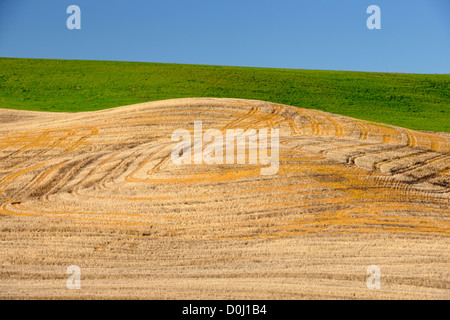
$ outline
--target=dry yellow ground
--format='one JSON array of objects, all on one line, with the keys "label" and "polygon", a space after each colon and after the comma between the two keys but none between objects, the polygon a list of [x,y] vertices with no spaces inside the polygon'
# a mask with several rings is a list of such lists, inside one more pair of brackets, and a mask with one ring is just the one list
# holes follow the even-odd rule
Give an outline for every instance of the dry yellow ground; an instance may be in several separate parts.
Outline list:
[{"label": "dry yellow ground", "polygon": [[[161,299],[224,299],[405,298],[450,299],[450,140],[447,134],[414,131],[311,110],[258,101],[204,98],[160,101],[94,112],[71,114],[0,110],[0,298],[132,298]],[[193,121],[203,121],[203,129],[280,128],[280,169],[276,176],[260,176],[260,165],[173,165],[169,157],[174,144],[170,140],[174,129],[193,129]],[[67,290],[65,269],[71,265],[80,266],[82,273],[82,290]],[[367,290],[366,267],[377,264],[381,270],[381,290]]]}]

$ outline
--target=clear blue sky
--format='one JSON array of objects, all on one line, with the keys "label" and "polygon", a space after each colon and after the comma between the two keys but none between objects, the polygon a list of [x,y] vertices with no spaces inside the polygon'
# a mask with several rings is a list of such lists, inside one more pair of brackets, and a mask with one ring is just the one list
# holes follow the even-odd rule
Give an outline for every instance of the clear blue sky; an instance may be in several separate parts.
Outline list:
[{"label": "clear blue sky", "polygon": [[[13,57],[108,60],[272,67],[310,69],[424,73],[450,73],[450,0],[262,0],[129,0],[117,1],[95,0],[0,0],[0,57]],[[381,8],[381,30],[370,30],[366,27],[367,7],[374,4]],[[81,8],[81,30],[67,30],[67,7],[74,4]]]}]

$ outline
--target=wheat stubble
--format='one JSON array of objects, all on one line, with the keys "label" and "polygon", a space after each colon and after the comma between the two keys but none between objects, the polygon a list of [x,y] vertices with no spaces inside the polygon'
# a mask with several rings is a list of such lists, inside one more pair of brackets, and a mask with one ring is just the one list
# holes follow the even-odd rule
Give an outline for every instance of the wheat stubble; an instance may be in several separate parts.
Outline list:
[{"label": "wheat stubble", "polygon": [[[1,110],[0,147],[0,299],[37,298],[256,299],[373,298],[450,298],[449,266],[450,226],[449,212],[450,184],[449,137],[444,133],[421,132],[320,112],[259,101],[203,98],[159,101],[101,111],[71,114]],[[280,128],[280,169],[276,176],[261,176],[259,165],[173,165],[169,156],[174,144],[169,140],[174,129],[193,129],[194,121],[203,121],[203,130]],[[381,291],[371,291],[366,288],[366,267],[378,264],[382,273]],[[66,289],[66,267],[76,265],[82,269],[82,290]]]}]

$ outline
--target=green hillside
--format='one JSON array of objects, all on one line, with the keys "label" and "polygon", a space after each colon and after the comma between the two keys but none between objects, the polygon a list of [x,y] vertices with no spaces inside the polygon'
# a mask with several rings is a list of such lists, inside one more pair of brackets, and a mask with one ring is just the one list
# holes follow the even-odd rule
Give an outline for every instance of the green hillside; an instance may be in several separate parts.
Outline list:
[{"label": "green hillside", "polygon": [[156,100],[186,97],[219,97],[257,99],[307,108],[311,108],[372,121],[391,124],[414,129],[450,132],[450,75],[401,74],[302,70],[215,66],[122,62],[24,59],[0,58],[0,108],[7,108],[49,111],[80,111],[95,110]]}]

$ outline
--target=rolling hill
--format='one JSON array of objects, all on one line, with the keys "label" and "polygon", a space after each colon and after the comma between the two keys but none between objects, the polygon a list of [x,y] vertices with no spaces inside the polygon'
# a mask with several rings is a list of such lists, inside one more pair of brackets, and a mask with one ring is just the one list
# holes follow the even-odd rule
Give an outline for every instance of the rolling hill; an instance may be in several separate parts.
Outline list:
[{"label": "rolling hill", "polygon": [[[255,100],[207,98],[192,98],[149,102],[96,111],[72,113],[43,112],[0,109],[0,148],[0,299],[46,298],[247,299],[449,299],[450,241],[450,134],[418,131],[334,114],[327,112]],[[175,164],[170,160],[174,144],[170,135],[177,129],[193,130],[194,121],[203,120],[203,130],[279,128],[279,169],[276,175],[260,175],[261,164]],[[367,266],[377,265],[381,271],[381,290],[369,290],[366,286]],[[68,290],[66,268],[73,265],[81,268],[81,290]]]},{"label": "rolling hill", "polygon": [[145,102],[176,98],[199,97],[235,98],[262,100],[304,108],[315,109],[365,120],[399,126],[411,129],[450,132],[450,75],[401,74],[254,68],[195,65],[94,61],[50,60],[0,58],[0,108],[7,108],[42,111],[61,111],[68,112],[91,111]]}]

